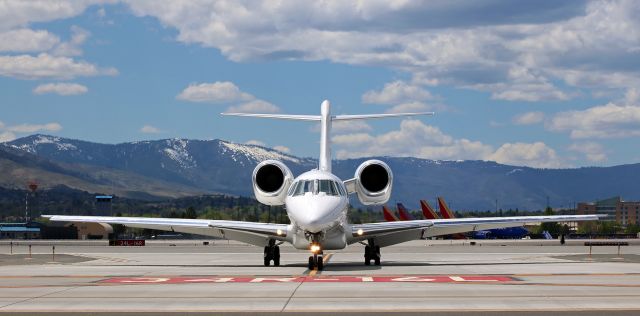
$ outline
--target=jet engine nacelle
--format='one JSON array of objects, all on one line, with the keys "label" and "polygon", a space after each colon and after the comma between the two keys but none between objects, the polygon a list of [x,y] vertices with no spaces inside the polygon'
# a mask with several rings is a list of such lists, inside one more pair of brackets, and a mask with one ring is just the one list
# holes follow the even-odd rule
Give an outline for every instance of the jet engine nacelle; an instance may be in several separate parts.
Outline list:
[{"label": "jet engine nacelle", "polygon": [[264,204],[274,206],[283,205],[288,190],[294,178],[289,168],[282,162],[275,160],[266,160],[257,165],[253,172],[253,177],[252,175],[254,195],[259,202]]},{"label": "jet engine nacelle", "polygon": [[365,205],[377,205],[386,203],[389,199],[391,194],[393,175],[391,170],[387,164],[379,160],[369,160],[364,162],[356,169],[355,176],[355,190],[361,203]]}]

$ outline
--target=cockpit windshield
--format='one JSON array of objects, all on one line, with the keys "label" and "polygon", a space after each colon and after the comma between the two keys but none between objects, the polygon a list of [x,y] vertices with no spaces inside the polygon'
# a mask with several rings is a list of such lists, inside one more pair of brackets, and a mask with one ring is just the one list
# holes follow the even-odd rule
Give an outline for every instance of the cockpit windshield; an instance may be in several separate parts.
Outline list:
[{"label": "cockpit windshield", "polygon": [[314,195],[322,194],[330,196],[339,196],[344,195],[344,190],[339,184],[332,180],[301,180],[292,184],[288,196],[300,196],[305,195],[308,193]]}]

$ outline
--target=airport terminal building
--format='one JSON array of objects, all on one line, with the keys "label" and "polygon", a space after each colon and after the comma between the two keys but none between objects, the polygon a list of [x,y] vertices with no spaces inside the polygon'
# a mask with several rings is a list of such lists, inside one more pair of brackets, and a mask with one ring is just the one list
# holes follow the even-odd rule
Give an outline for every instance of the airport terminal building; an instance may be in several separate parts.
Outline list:
[{"label": "airport terminal building", "polygon": [[637,225],[640,214],[640,201],[624,201],[618,196],[593,202],[582,202],[577,205],[577,215],[592,214],[606,214],[613,218],[615,218],[616,222],[624,226],[629,225]]}]

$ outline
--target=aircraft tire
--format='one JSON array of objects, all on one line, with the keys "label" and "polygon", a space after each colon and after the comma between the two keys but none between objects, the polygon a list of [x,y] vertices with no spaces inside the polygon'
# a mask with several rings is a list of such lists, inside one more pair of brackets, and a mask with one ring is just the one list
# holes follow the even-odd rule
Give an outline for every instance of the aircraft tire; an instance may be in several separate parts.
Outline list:
[{"label": "aircraft tire", "polygon": [[264,249],[264,254],[263,256],[264,266],[269,266],[272,258],[271,258],[269,246],[265,246]]},{"label": "aircraft tire", "polygon": [[309,259],[308,264],[308,268],[309,270],[313,270],[315,266],[314,260],[313,256],[310,256]]},{"label": "aircraft tire", "polygon": [[273,260],[274,266],[280,266],[280,253],[279,246],[274,246],[273,253]]}]

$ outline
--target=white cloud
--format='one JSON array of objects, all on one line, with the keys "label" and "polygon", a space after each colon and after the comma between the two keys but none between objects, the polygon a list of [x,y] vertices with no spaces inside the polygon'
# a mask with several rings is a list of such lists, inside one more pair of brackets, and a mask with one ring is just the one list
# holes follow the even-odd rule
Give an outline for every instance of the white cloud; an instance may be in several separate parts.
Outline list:
[{"label": "white cloud", "polygon": [[382,90],[378,91],[372,90],[365,92],[362,96],[362,102],[370,104],[399,104],[427,100],[433,98],[429,92],[421,87],[408,84],[402,81],[395,81],[386,84]]},{"label": "white cloud", "polygon": [[226,103],[245,101],[254,100],[253,96],[240,90],[236,85],[229,81],[221,82],[220,81],[212,83],[191,84],[180,93],[176,98],[180,100],[195,102]]},{"label": "white cloud", "polygon": [[563,164],[557,156],[555,150],[549,147],[544,142],[526,143],[516,142],[518,143],[505,143],[492,154],[487,157],[488,159],[499,163],[520,166],[528,166],[540,168],[556,168],[563,167]]},{"label": "white cloud", "polygon": [[588,161],[593,162],[603,162],[607,160],[606,152],[602,145],[594,142],[584,142],[582,143],[575,143],[570,145],[568,149],[576,152],[584,154]]},{"label": "white cloud", "polygon": [[406,119],[401,122],[400,129],[376,136],[365,133],[359,133],[333,136],[332,141],[340,148],[336,154],[338,158],[350,158],[372,156],[407,156],[431,159],[480,159],[492,153],[491,147],[480,142],[463,139],[457,139],[445,134],[436,127],[425,125],[420,120]]},{"label": "white cloud", "polygon": [[33,89],[33,93],[38,94],[54,93],[65,96],[74,95],[84,94],[84,93],[88,92],[88,88],[82,85],[74,83],[50,83],[46,84],[42,84]]},{"label": "white cloud", "polygon": [[528,125],[541,123],[544,119],[544,115],[545,116],[543,112],[528,112],[518,115],[516,115],[512,120],[513,123],[517,125]]},{"label": "white cloud", "polygon": [[31,133],[44,131],[47,132],[54,132],[59,131],[63,128],[59,123],[53,122],[52,123],[40,124],[22,124],[11,126],[6,127],[6,130],[10,132],[21,133]]},{"label": "white cloud", "polygon": [[277,145],[279,146],[274,146],[273,149],[274,149],[281,152],[285,153],[289,153],[291,152],[290,148],[286,147],[287,146]]},{"label": "white cloud", "polygon": [[456,160],[462,159],[481,160],[490,160],[506,164],[546,168],[556,168],[565,166],[554,150],[542,142],[528,143],[505,143],[496,150],[492,146],[464,138],[458,139],[444,133],[436,127],[426,125],[417,120],[408,119],[401,122],[400,129],[376,136],[365,133],[356,133],[333,136],[332,140],[338,149],[336,154],[339,159],[378,156],[390,156],[415,157],[429,159]]},{"label": "white cloud", "polygon": [[75,25],[71,27],[72,36],[68,42],[64,42],[60,44],[54,49],[52,53],[57,56],[79,56],[83,54],[81,46],[86,40],[90,36],[90,32]]},{"label": "white cloud", "polygon": [[0,143],[5,142],[11,141],[15,139],[16,139],[16,135],[14,133],[10,132],[0,132]]},{"label": "white cloud", "polygon": [[52,34],[45,30],[17,29],[1,33],[0,34],[0,52],[39,52],[46,51],[52,48],[60,42],[60,40],[56,35]]},{"label": "white cloud", "polygon": [[244,143],[248,145],[253,145],[265,147],[267,146],[266,143],[263,142],[258,140],[250,140]]},{"label": "white cloud", "polygon": [[547,129],[554,131],[566,131],[570,133],[570,137],[575,139],[596,138],[614,138],[635,137],[640,136],[640,106],[624,105],[621,106],[611,103],[605,105],[592,107],[585,110],[561,112],[555,115],[548,124]]},{"label": "white cloud", "polygon": [[140,127],[140,132],[148,134],[156,134],[163,133],[161,132],[163,131],[158,128],[151,125],[144,125],[141,129]]},{"label": "white cloud", "polygon": [[268,102],[261,100],[254,100],[252,101],[227,108],[226,112],[233,113],[233,112],[250,113],[276,113],[280,111],[278,107]]},{"label": "white cloud", "polygon": [[26,55],[6,56],[0,56],[0,76],[4,76],[25,79],[48,78],[53,78],[70,79],[81,76],[115,75],[119,74],[115,68],[100,68],[92,64],[82,61],[76,61],[70,58],[53,56],[45,53],[35,56]]},{"label": "white cloud", "polygon": [[17,0],[5,0],[0,7],[0,30],[14,28],[24,26],[30,23],[44,22],[73,17],[83,12],[89,6],[98,3],[115,2],[110,0],[92,0],[72,1],[50,0],[31,0],[27,1]]},{"label": "white cloud", "polygon": [[[495,1],[479,5],[473,2],[458,2],[366,1],[362,2],[328,1],[309,3],[290,1],[248,3],[237,1],[195,2],[138,0],[128,2],[135,15],[155,17],[165,25],[177,29],[177,41],[217,48],[225,56],[234,61],[261,60],[320,60],[357,65],[380,66],[412,74],[415,84],[429,85],[448,84],[490,92],[494,99],[516,101],[567,100],[575,95],[557,82],[584,87],[588,82],[601,83],[618,89],[629,87],[640,78],[640,70],[635,66],[640,45],[640,4],[636,1],[557,2],[523,8],[520,3]],[[388,100],[385,95],[375,92],[367,102],[382,102]],[[632,80],[602,80],[612,76],[632,78]]]},{"label": "white cloud", "polygon": [[222,104],[233,105],[227,108],[226,112],[261,113],[276,113],[280,111],[279,107],[266,101],[259,99],[248,93],[241,91],[234,83],[226,81],[217,81],[219,82],[209,83],[191,84],[178,95],[175,99],[193,102],[205,102],[215,104]]},{"label": "white cloud", "polygon": [[[434,107],[426,104],[422,102],[411,102],[407,103],[404,103],[393,106],[386,111],[388,113],[399,113],[418,112],[422,112],[432,110]],[[446,107],[439,107],[441,106],[437,107],[440,109],[444,109]]]}]

